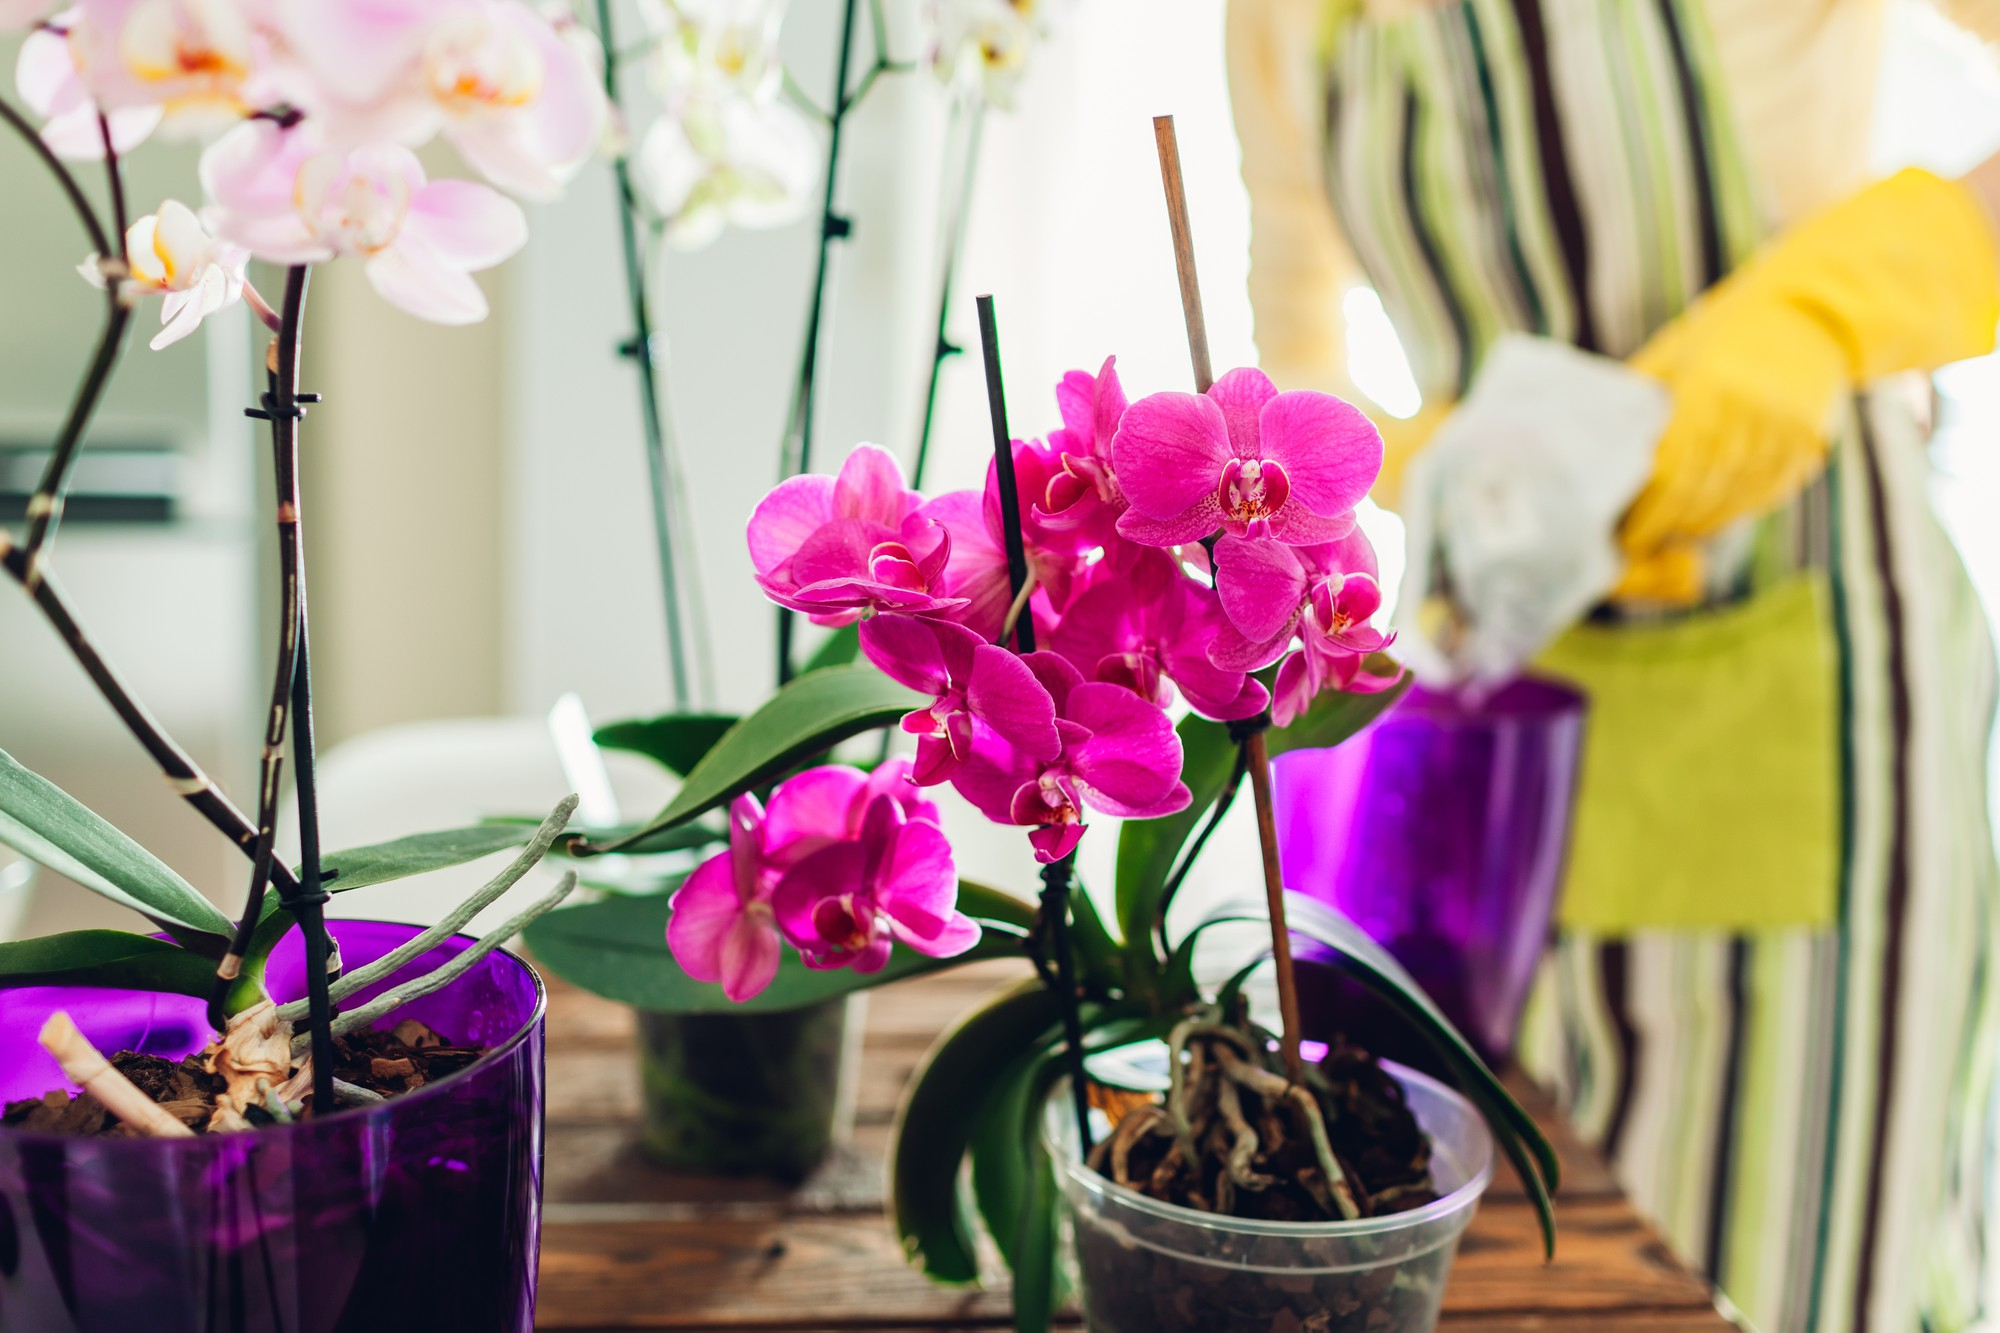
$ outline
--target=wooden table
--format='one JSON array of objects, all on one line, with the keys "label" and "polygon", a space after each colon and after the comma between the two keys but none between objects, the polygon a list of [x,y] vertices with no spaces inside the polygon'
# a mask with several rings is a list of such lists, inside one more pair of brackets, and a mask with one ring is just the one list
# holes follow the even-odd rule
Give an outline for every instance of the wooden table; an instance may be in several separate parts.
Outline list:
[{"label": "wooden table", "polygon": [[[547,1176],[538,1327],[546,1329],[847,1330],[1006,1328],[1011,1318],[1003,1270],[981,1292],[938,1288],[907,1267],[882,1209],[885,1153],[899,1091],[940,1029],[988,990],[1019,975],[1025,967],[1002,961],[894,985],[870,994],[856,1130],[851,1144],[797,1192],[757,1183],[671,1176],[646,1163],[635,1146],[639,1095],[630,1011],[554,982],[549,1016]],[[1445,1327],[1493,1333],[1726,1333],[1700,1282],[1679,1265],[1623,1198],[1602,1163],[1556,1123],[1546,1099],[1523,1087],[1530,1109],[1552,1129],[1564,1170],[1557,1259],[1544,1265],[1531,1209],[1504,1167],[1463,1240],[1447,1291]]]}]

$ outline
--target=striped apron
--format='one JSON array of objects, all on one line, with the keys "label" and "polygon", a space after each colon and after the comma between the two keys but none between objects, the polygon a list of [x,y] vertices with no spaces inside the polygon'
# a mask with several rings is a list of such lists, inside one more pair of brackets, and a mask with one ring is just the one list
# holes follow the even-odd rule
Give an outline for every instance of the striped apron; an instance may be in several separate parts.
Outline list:
[{"label": "striped apron", "polygon": [[[1747,541],[1735,597],[1780,576],[1820,579],[1838,657],[1839,842],[1833,920],[1815,924],[1559,933],[1522,1034],[1522,1062],[1561,1097],[1581,1131],[1605,1152],[1634,1201],[1757,1329],[1887,1333],[1964,1327],[1978,1313],[1996,1035],[1994,858],[1985,784],[1996,680],[1989,633],[1961,564],[1928,507],[1928,458],[1905,385],[1858,395],[1822,478]],[[1687,0],[1462,0],[1381,19],[1342,16],[1326,46],[1325,179],[1348,237],[1395,323],[1427,401],[1448,402],[1464,391],[1489,341],[1505,330],[1542,334],[1623,358],[1756,246],[1761,214],[1724,106],[1700,6]]]}]

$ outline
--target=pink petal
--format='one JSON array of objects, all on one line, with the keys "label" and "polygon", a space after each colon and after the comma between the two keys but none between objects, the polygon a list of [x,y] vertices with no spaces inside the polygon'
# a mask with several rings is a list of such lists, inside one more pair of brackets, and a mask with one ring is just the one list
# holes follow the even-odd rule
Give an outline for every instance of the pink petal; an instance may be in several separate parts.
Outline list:
[{"label": "pink petal", "polygon": [[836,517],[815,529],[798,549],[787,572],[792,582],[801,588],[819,583],[864,581],[873,582],[869,575],[869,557],[875,547],[893,536],[890,531],[870,521]]},{"label": "pink petal", "polygon": [[[914,766],[909,756],[891,756],[868,775],[863,793],[855,808],[862,809],[874,796],[887,795],[901,806],[908,821],[922,820],[942,826],[938,806],[911,782]],[[851,830],[858,833],[858,824]]]},{"label": "pink petal", "polygon": [[868,788],[868,777],[848,765],[833,764],[813,768],[787,780],[774,791],[765,814],[763,832],[765,854],[771,858],[789,850],[788,860],[794,861],[828,843],[846,839],[854,834],[852,810],[857,798]]},{"label": "pink petal", "polygon": [[1206,396],[1221,409],[1226,422],[1231,450],[1235,457],[1247,460],[1274,456],[1261,447],[1260,414],[1268,403],[1278,396],[1275,385],[1263,372],[1251,366],[1228,371],[1210,387]]},{"label": "pink petal", "polygon": [[1298,613],[1275,634],[1266,640],[1251,640],[1246,638],[1231,625],[1223,624],[1207,653],[1211,664],[1222,670],[1247,672],[1257,670],[1277,660],[1291,643],[1298,621]]},{"label": "pink petal", "polygon": [[1037,863],[1052,864],[1073,852],[1087,830],[1087,824],[1073,823],[1038,827],[1031,830],[1028,835]]},{"label": "pink petal", "polygon": [[982,937],[983,931],[978,923],[963,913],[954,910],[946,917],[933,923],[928,934],[922,934],[891,912],[890,917],[890,932],[913,950],[931,957],[954,957],[974,947]]},{"label": "pink petal", "polygon": [[1004,553],[986,528],[981,493],[968,490],[948,493],[928,502],[917,513],[924,520],[944,525],[950,536],[950,554],[944,570],[944,592],[949,597],[966,599],[968,606],[953,617],[986,641],[997,637],[1013,597]]},{"label": "pink petal", "polygon": [[406,232],[367,260],[364,270],[371,284],[388,302],[419,318],[443,325],[462,325],[480,322],[488,313],[487,301],[476,282],[466,272],[447,263],[420,239]]},{"label": "pink petal", "polygon": [[528,233],[526,218],[519,205],[486,186],[463,180],[442,180],[425,185],[413,194],[403,227],[423,240],[434,254],[459,269],[475,271],[495,266],[519,251],[526,244]]},{"label": "pink petal", "polygon": [[863,888],[864,850],[858,841],[842,841],[813,852],[784,872],[770,901],[779,927],[793,946],[804,951],[822,950],[831,945],[844,945],[846,941],[822,941],[814,922],[814,908],[824,899],[857,893]]},{"label": "pink petal", "polygon": [[774,925],[747,914],[738,919],[723,936],[720,963],[720,978],[725,996],[734,1003],[742,1003],[762,992],[775,977],[780,961],[780,936]]},{"label": "pink petal", "polygon": [[722,980],[725,937],[744,913],[733,882],[730,853],[726,851],[707,859],[687,878],[672,899],[666,937],[669,948],[680,968],[695,980],[712,983]]},{"label": "pink petal", "polygon": [[1291,484],[1291,501],[1325,518],[1340,518],[1365,498],[1381,469],[1384,448],[1378,431],[1358,409],[1334,395],[1313,391],[1293,391],[1277,395],[1264,406],[1261,419],[1262,456],[1283,464]]},{"label": "pink petal", "polygon": [[1287,504],[1268,520],[1270,540],[1292,546],[1318,545],[1337,541],[1356,530],[1356,518],[1352,509],[1334,517],[1321,517],[1294,500]]},{"label": "pink petal", "polygon": [[981,643],[974,652],[965,698],[971,712],[1015,748],[1037,759],[1052,759],[1061,747],[1055,729],[1055,703],[1028,666],[1007,650]]},{"label": "pink petal", "polygon": [[1257,642],[1270,638],[1290,623],[1304,601],[1307,588],[1307,569],[1299,556],[1290,547],[1276,542],[1262,542],[1225,535],[1215,543],[1216,588],[1222,612],[1243,637]]},{"label": "pink petal", "polygon": [[918,509],[920,497],[908,490],[901,467],[894,456],[874,445],[863,444],[855,447],[844,462],[836,482],[832,504],[834,515],[839,518],[863,519],[897,531],[906,516]]},{"label": "pink petal", "polygon": [[881,971],[890,958],[894,942],[885,935],[872,941],[866,948],[853,955],[849,965],[855,973],[868,975]]},{"label": "pink petal", "polygon": [[1112,815],[1145,817],[1168,812],[1159,808],[1179,784],[1183,755],[1180,741],[1164,711],[1126,689],[1104,683],[1086,682],[1072,690],[1063,716],[1091,732],[1088,741],[1064,754],[1064,763],[1087,790],[1090,804]]},{"label": "pink petal", "polygon": [[1024,784],[1031,784],[1040,772],[1041,764],[1009,746],[989,729],[976,727],[973,750],[950,776],[953,789],[994,823],[1009,824],[1013,822],[1011,811],[1016,794]]},{"label": "pink petal", "polygon": [[1150,395],[1127,408],[1112,444],[1113,466],[1131,508],[1146,517],[1163,520],[1175,518],[1207,498],[1211,504],[1223,464],[1231,457],[1229,434],[1222,410],[1210,399],[1192,394],[1168,392]]},{"label": "pink petal", "polygon": [[759,501],[748,523],[746,536],[754,569],[761,576],[769,576],[794,555],[819,528],[831,520],[835,479],[815,473],[788,478]]},{"label": "pink petal", "polygon": [[1216,494],[1211,489],[1187,510],[1171,518],[1153,519],[1141,514],[1136,508],[1128,510],[1117,519],[1116,532],[1129,541],[1152,547],[1175,546],[1202,540],[1222,527],[1223,514]]},{"label": "pink petal", "polygon": [[938,632],[942,628],[972,636],[960,626],[941,626],[910,616],[887,614],[873,617],[862,625],[860,632],[861,649],[865,657],[891,679],[919,691],[941,697],[951,686],[947,642]]},{"label": "pink petal", "polygon": [[942,830],[928,822],[905,824],[895,834],[894,842],[874,888],[877,907],[920,936],[934,936],[955,908],[958,892],[957,873],[950,844]]},{"label": "pink petal", "polygon": [[1280,727],[1288,726],[1307,710],[1318,691],[1319,685],[1310,669],[1307,652],[1299,651],[1286,658],[1280,666],[1276,677],[1273,704],[1273,722]]},{"label": "pink petal", "polygon": [[1068,698],[1075,687],[1085,681],[1082,673],[1073,665],[1056,653],[1044,650],[1022,656],[1020,660],[1028,667],[1042,687],[1051,696],[1058,718],[1064,715]]}]

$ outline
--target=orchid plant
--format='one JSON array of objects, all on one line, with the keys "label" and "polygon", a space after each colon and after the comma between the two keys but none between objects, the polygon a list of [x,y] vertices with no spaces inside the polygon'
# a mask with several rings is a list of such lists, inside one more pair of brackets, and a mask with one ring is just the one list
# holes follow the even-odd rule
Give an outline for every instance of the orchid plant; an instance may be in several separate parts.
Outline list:
[{"label": "orchid plant", "polygon": [[[975,1211],[1014,1272],[1017,1329],[1046,1328],[1057,1298],[1055,1180],[1041,1138],[1041,1109],[1056,1081],[1089,1054],[1165,1036],[1203,1001],[1193,966],[1195,942],[1216,923],[1263,917],[1263,903],[1227,905],[1175,939],[1166,923],[1177,890],[1259,755],[1341,742],[1379,714],[1406,685],[1371,620],[1380,602],[1375,557],[1354,516],[1381,464],[1381,437],[1358,410],[1327,393],[1281,392],[1255,368],[1231,371],[1201,393],[1157,392],[1130,402],[1111,358],[1095,373],[1072,371],[1056,390],[1062,426],[1044,439],[1001,439],[983,489],[928,497],[909,487],[893,456],[862,444],[835,474],[791,477],[756,506],[746,533],[758,583],[771,600],[836,631],[812,667],[718,737],[709,718],[672,716],[604,729],[599,742],[649,754],[685,777],[675,798],[648,824],[569,844],[570,855],[650,849],[694,829],[726,845],[659,894],[611,897],[549,914],[528,931],[537,959],[574,982],[649,1010],[780,1010],[957,963],[1028,952],[1042,975],[991,998],[941,1038],[907,1092],[891,1161],[893,1217],[909,1255],[940,1282],[977,1280]],[[1355,926],[1314,903],[1297,902],[1291,929],[1321,941],[1432,1038],[1546,1212],[1555,1163],[1539,1132],[1405,972]],[[1038,906],[961,877],[932,798],[947,786],[993,822],[1023,829],[1048,886]],[[1119,818],[1115,922],[1068,891],[1076,847],[1100,816]],[[900,733],[915,745],[869,769],[820,761],[836,745],[875,729]],[[727,806],[726,829],[701,819]]]},{"label": "orchid plant", "polygon": [[[309,1088],[315,1109],[334,1105],[332,1037],[383,1012],[377,1002],[335,1019],[333,1004],[386,973],[367,967],[345,976],[323,914],[328,895],[527,845],[514,864],[437,929],[449,935],[514,883],[562,836],[575,798],[539,824],[454,830],[323,857],[319,844],[298,462],[301,421],[317,396],[299,391],[303,327],[310,269],[343,257],[356,261],[384,300],[424,320],[460,325],[484,318],[488,304],[473,274],[502,262],[527,242],[526,216],[515,199],[548,200],[599,146],[607,120],[600,49],[584,30],[523,0],[76,0],[4,0],[0,30],[23,30],[15,82],[21,107],[0,96],[0,117],[54,175],[90,241],[81,275],[105,295],[104,331],[34,494],[20,538],[0,532],[0,566],[29,595],[179,796],[251,861],[243,910],[232,919],[143,848],[44,779],[0,753],[0,842],[151,919],[161,937],[98,929],[0,945],[0,982],[138,987],[206,996],[217,1032],[234,1032],[254,1012],[265,1035],[308,1022],[311,1053],[286,1087]],[[246,815],[158,724],[95,645],[56,576],[52,558],[71,475],[136,308],[159,298],[159,349],[240,305],[272,331],[264,392],[250,414],[270,423],[279,574],[278,645],[254,813]],[[122,159],[152,136],[201,140],[198,206],[168,198],[143,216],[129,217]],[[277,1011],[261,985],[265,958],[296,922],[308,960],[309,1001]],[[295,771],[302,864],[292,869],[275,857],[285,762]],[[416,151],[442,138],[474,174],[433,180]],[[570,892],[573,876],[480,947],[491,948]],[[268,299],[247,268],[251,260],[282,266],[282,286]],[[106,208],[94,203],[78,171],[103,171]]]}]

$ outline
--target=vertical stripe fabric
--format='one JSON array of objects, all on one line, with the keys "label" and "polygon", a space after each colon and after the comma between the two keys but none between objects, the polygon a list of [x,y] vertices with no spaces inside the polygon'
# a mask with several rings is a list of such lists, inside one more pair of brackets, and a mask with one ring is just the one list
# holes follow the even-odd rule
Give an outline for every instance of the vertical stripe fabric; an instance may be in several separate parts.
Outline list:
[{"label": "vertical stripe fabric", "polygon": [[[1822,479],[1748,539],[1739,594],[1807,569],[1827,580],[1840,659],[1842,806],[1838,927],[1738,933],[1653,930],[1613,939],[1570,933],[1553,945],[1521,1035],[1522,1062],[1552,1087],[1684,1259],[1705,1271],[1762,1333],[1895,1333],[1966,1328],[1977,1316],[1995,1063],[2000,1060],[2000,924],[1985,772],[1997,682],[1989,632],[1964,571],[1929,509],[1924,441],[1899,387],[1857,395]],[[1757,245],[1763,215],[1723,100],[1703,7],[1697,0],[1457,0],[1344,23],[1327,49],[1325,180],[1349,240],[1396,324],[1425,397],[1445,402],[1460,394],[1498,333],[1523,330],[1624,357]]]}]

